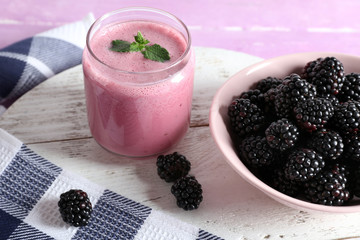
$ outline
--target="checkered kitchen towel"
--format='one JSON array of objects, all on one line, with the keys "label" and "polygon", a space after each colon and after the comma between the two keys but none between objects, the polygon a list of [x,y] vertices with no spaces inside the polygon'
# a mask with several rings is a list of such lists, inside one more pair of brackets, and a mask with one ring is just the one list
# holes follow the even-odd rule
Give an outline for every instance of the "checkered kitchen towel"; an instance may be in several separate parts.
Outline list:
[{"label": "checkered kitchen towel", "polygon": [[[162,239],[166,240],[179,239],[183,240],[192,239],[221,239],[190,224],[180,221],[165,214],[133,201],[71,173],[67,172],[38,155],[17,139],[0,128],[0,240],[5,239],[59,239],[63,240],[72,239]],[[82,50],[85,45],[85,36],[88,28],[94,20],[94,16],[90,15],[82,21],[61,27],[35,36],[0,50],[0,115],[19,97],[32,88],[49,77],[68,68],[81,63]],[[81,189],[87,192],[93,205],[93,211],[88,226],[78,228],[70,226],[62,221],[57,205],[61,193],[72,189]]]},{"label": "checkered kitchen towel", "polygon": [[69,24],[38,34],[33,37],[20,41],[0,50],[0,115],[15,101],[26,92],[50,77],[64,70],[77,65],[81,63],[82,53],[85,44],[86,34],[88,29],[94,21],[94,16],[90,14],[81,21]]},{"label": "checkered kitchen towel", "polygon": [[[63,240],[72,239],[153,239],[176,240],[199,239],[216,240],[220,238],[194,226],[181,221],[129,199],[64,170],[33,152],[25,145],[15,137],[0,129],[0,239],[59,239]],[[93,209],[88,225],[83,227],[73,227],[62,221],[57,204],[60,194],[71,189],[81,189],[88,193]]]}]

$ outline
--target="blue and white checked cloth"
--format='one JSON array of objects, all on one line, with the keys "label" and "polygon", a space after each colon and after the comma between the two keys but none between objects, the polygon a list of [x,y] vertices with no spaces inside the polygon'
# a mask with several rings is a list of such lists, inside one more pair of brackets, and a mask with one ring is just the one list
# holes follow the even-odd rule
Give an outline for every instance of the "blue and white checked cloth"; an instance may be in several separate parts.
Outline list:
[{"label": "blue and white checked cloth", "polygon": [[[104,188],[76,175],[66,171],[48,161],[35,153],[15,137],[0,129],[0,239],[59,239],[63,240],[72,239],[137,239],[192,240],[199,239],[216,240],[220,238],[194,226],[178,220],[172,217],[143,205]],[[57,204],[60,194],[71,189],[81,189],[87,192],[93,205],[93,211],[87,226],[78,228],[68,225],[62,220]]]},{"label": "blue and white checked cloth", "polygon": [[[62,169],[32,151],[20,141],[0,128],[0,239],[62,239],[155,239],[174,240],[209,239],[216,240],[220,238],[197,227],[178,220],[165,214],[133,201]],[[0,50],[0,115],[15,101],[26,92],[53,75],[81,63],[82,51],[85,44],[86,33],[95,18],[91,14],[82,21],[60,27],[37,35],[19,42]],[[87,192],[93,205],[93,211],[88,226],[77,228],[64,223],[58,210],[57,204],[60,194],[71,189],[81,189]]]},{"label": "blue and white checked cloth", "polygon": [[82,52],[85,45],[87,31],[94,20],[94,16],[90,14],[81,21],[65,25],[36,35],[13,44],[0,50],[0,115],[15,101],[25,93],[43,81],[56,74],[71,67],[81,64]]}]

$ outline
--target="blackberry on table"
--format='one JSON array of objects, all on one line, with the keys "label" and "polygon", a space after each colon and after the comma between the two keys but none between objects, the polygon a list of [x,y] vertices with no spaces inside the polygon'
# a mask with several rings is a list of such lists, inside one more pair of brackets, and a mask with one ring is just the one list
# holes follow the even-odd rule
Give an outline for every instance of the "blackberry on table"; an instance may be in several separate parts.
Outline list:
[{"label": "blackberry on table", "polygon": [[339,98],[341,102],[345,102],[349,100],[353,100],[358,101],[360,100],[360,74],[358,73],[352,73],[345,75],[345,79],[342,87],[339,93]]},{"label": "blackberry on table", "polygon": [[307,99],[313,99],[316,95],[316,88],[305,80],[300,78],[299,74],[292,74],[285,78],[282,82],[277,88],[274,102],[275,106],[276,115],[281,118],[284,117],[289,118],[292,114],[293,109],[298,103]]},{"label": "blackberry on table", "polygon": [[244,160],[250,165],[256,167],[267,166],[271,164],[274,160],[274,155],[273,151],[268,144],[266,139],[264,138],[266,137],[256,136],[249,136],[243,140],[240,147],[241,155],[245,158]]},{"label": "blackberry on table", "polygon": [[230,123],[231,127],[238,136],[244,136],[250,133],[256,132],[264,125],[265,121],[264,114],[260,108],[256,105],[252,103],[249,99],[236,99],[228,106],[228,115],[230,119]]},{"label": "blackberry on table", "polygon": [[270,147],[277,150],[284,151],[294,146],[296,142],[298,139],[299,133],[297,127],[293,124],[287,119],[283,118],[271,123],[267,129],[265,131],[266,139]]},{"label": "blackberry on table", "polygon": [[325,162],[322,156],[310,149],[302,148],[293,151],[290,154],[284,168],[286,178],[293,181],[304,182],[309,180],[316,176],[325,166]]},{"label": "blackberry on table", "polygon": [[347,179],[344,173],[334,171],[331,169],[326,169],[318,174],[311,180],[305,184],[305,188],[304,192],[307,199],[314,203],[325,205],[336,206],[340,206],[345,204],[349,200],[351,196],[349,191],[346,187],[347,183]]},{"label": "blackberry on table", "polygon": [[160,178],[165,180],[167,182],[172,182],[176,180],[181,177],[186,176],[189,172],[191,167],[191,163],[186,159],[186,157],[176,152],[174,152],[174,153],[166,155],[162,155],[158,156],[156,164],[157,166],[157,171]]},{"label": "blackberry on table", "polygon": [[191,176],[184,176],[186,177],[179,178],[174,184],[171,188],[171,192],[175,197],[176,198],[178,207],[182,208],[185,210],[193,210],[198,208],[203,199],[202,192],[202,188],[201,184],[197,181],[195,177]]},{"label": "blackberry on table", "polygon": [[333,57],[327,57],[322,59],[318,59],[315,64],[313,63],[309,64],[312,65],[306,69],[306,79],[311,83],[315,85],[317,90],[318,94],[327,94],[327,93],[335,95],[338,94],[343,85],[345,78],[344,69],[343,65],[337,58]]},{"label": "blackberry on table", "polygon": [[340,104],[333,109],[335,109],[333,117],[329,123],[341,132],[344,133],[351,132],[355,132],[359,130],[360,122],[360,102],[359,102],[352,100],[347,101],[347,102]]},{"label": "blackberry on table", "polygon": [[343,152],[344,150],[344,145],[343,140],[339,133],[336,132],[332,130],[326,129],[321,129],[312,134],[312,135],[308,142],[308,147],[314,150],[318,153],[322,155],[324,159],[335,160],[339,158]]},{"label": "blackberry on table", "polygon": [[59,210],[63,220],[73,226],[83,226],[87,225],[91,215],[92,211],[92,205],[88,197],[87,193],[81,190],[77,189],[73,189],[61,194],[59,202],[58,201]]},{"label": "blackberry on table", "polygon": [[268,76],[270,77],[268,77],[257,82],[255,89],[258,89],[261,93],[265,93],[269,90],[273,88],[275,88],[282,83],[282,80],[278,78]]},{"label": "blackberry on table", "polygon": [[315,98],[313,99],[309,99],[299,102],[294,109],[294,114],[298,125],[302,128],[310,132],[314,131],[324,126],[327,122],[334,114],[334,108],[330,101],[326,99],[320,98]]}]

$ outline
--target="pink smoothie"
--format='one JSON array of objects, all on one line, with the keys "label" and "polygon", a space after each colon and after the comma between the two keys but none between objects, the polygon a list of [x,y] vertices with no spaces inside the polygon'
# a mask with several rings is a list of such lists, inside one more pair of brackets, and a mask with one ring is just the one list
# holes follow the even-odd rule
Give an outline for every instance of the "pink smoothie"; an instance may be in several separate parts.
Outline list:
[{"label": "pink smoothie", "polygon": [[[183,56],[187,46],[187,42],[182,34],[169,26],[160,23],[140,21],[132,21],[108,25],[102,28],[95,33],[90,42],[90,47],[97,60],[85,49],[83,57],[83,66],[89,126],[93,136],[98,143],[110,151],[127,156],[147,156],[163,152],[179,141],[185,134],[189,126],[193,85],[194,67],[194,55],[191,51],[182,62],[177,61]],[[138,52],[122,53],[110,51],[111,41],[117,39],[133,42],[138,30],[152,44],[157,43],[169,51],[171,59],[163,63],[145,59],[142,54]]]}]

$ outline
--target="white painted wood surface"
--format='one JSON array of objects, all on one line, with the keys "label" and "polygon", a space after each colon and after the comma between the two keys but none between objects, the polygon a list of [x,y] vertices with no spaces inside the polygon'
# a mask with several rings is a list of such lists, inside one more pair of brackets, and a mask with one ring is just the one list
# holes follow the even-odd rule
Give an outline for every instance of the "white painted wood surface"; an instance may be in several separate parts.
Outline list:
[{"label": "white painted wood surface", "polygon": [[82,72],[81,66],[70,69],[46,81],[26,94],[0,117],[0,127],[17,137],[37,153],[63,168],[76,173],[127,197],[204,229],[226,239],[360,239],[360,214],[347,214],[309,213],[290,208],[274,201],[246,182],[229,167],[212,139],[208,124],[209,107],[216,90],[232,75],[246,66],[262,59],[237,52],[210,48],[195,48],[197,61],[191,127],[182,142],[170,151],[177,151],[187,156],[192,164],[191,172],[203,186],[204,199],[198,210],[187,212],[178,208],[170,192],[171,184],[165,182],[158,177],[156,170],[156,157],[145,159],[131,159],[111,154],[99,146],[91,136],[87,124]]}]

